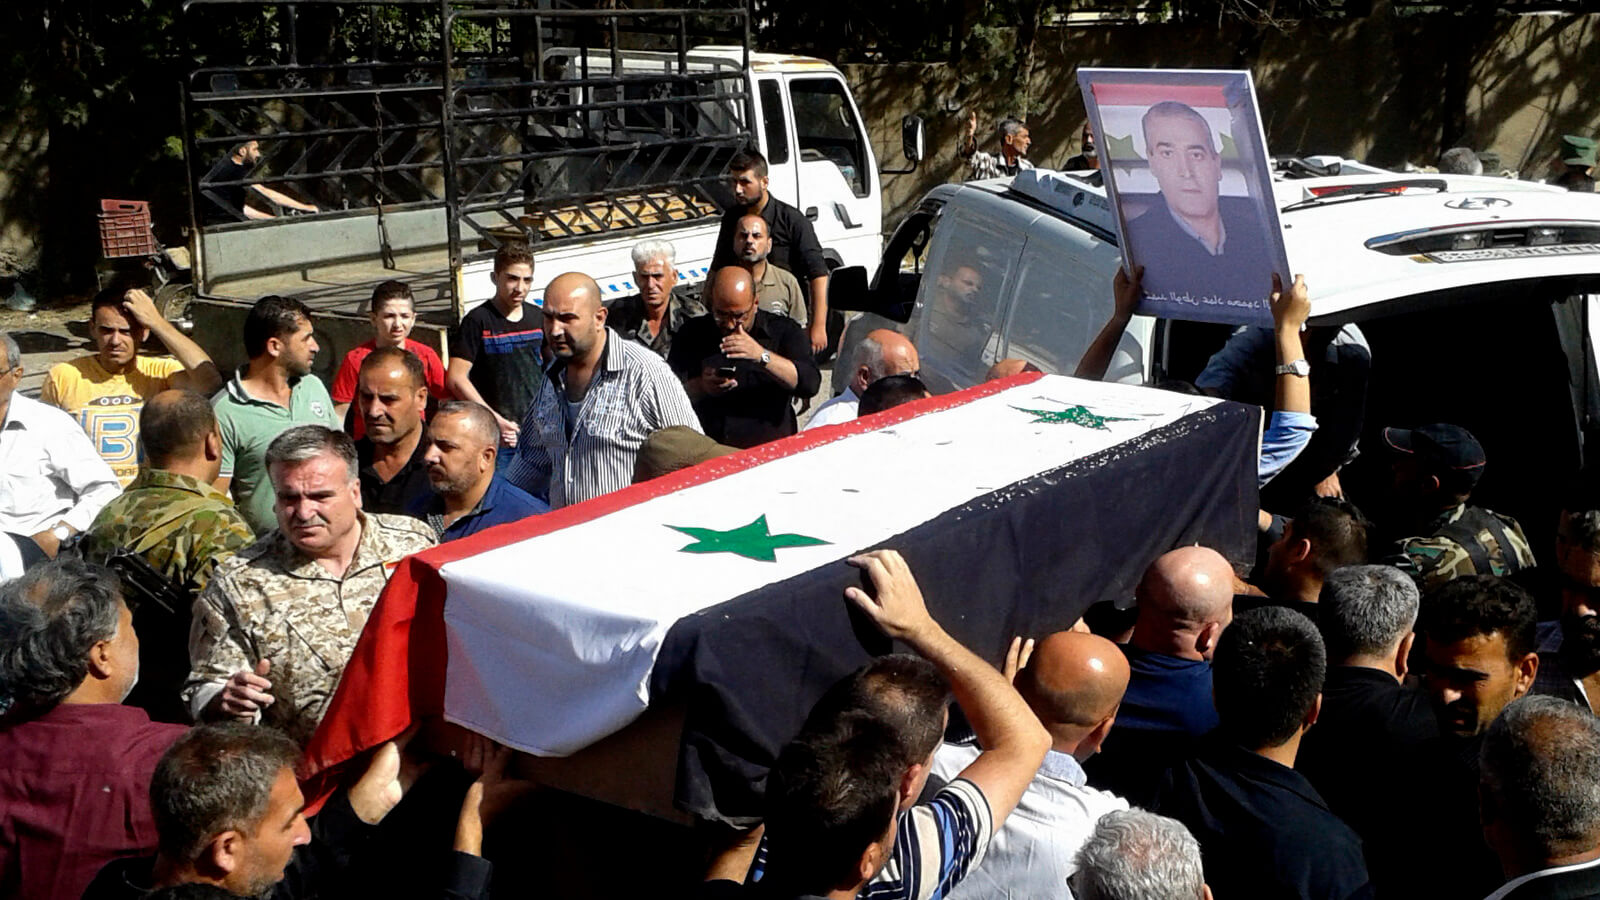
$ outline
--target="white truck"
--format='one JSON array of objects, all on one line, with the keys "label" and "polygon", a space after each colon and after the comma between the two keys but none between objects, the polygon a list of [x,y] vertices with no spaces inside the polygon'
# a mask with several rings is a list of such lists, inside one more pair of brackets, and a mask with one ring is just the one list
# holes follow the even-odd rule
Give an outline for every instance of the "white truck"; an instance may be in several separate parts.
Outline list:
[{"label": "white truck", "polygon": [[[833,266],[875,266],[882,247],[882,189],[878,161],[843,73],[824,60],[749,50],[748,8],[632,10],[545,8],[486,1],[441,6],[438,34],[455,35],[426,63],[384,45],[381,31],[369,58],[311,65],[290,57],[197,68],[185,83],[186,145],[193,190],[193,302],[169,292],[169,316],[187,311],[198,339],[223,367],[239,364],[240,324],[249,305],[266,293],[299,297],[317,312],[319,373],[328,378],[347,350],[370,336],[363,308],[375,285],[394,278],[411,285],[419,311],[418,337],[448,355],[449,332],[468,310],[492,295],[492,253],[506,241],[525,240],[535,249],[535,302],[551,277],[571,270],[593,275],[609,300],[634,293],[630,249],[647,236],[674,243],[680,283],[692,285],[706,278],[723,209],[732,201],[724,173],[735,150],[754,146],[770,161],[769,191],[808,215]],[[259,187],[316,205],[313,214],[283,208],[275,219],[246,215],[243,197],[261,205]],[[244,141],[258,144],[262,162],[243,176],[217,161]],[[922,122],[907,116],[900,151],[914,169],[924,150]],[[240,15],[235,10],[272,0],[195,0],[191,14]]]},{"label": "white truck", "polygon": [[[686,56],[691,71],[737,71],[750,98],[750,123],[700,120],[697,125],[708,137],[748,125],[753,145],[769,162],[769,191],[775,197],[800,209],[811,220],[831,265],[875,267],[882,250],[882,190],[876,157],[848,84],[836,66],[819,59],[778,53],[750,52],[745,66],[743,46],[700,46]],[[579,270],[595,277],[608,298],[637,293],[629,253],[640,235],[624,232],[538,252],[535,271],[551,274]],[[680,283],[696,284],[706,278],[720,222],[715,216],[680,221],[651,235],[674,243]],[[490,258],[464,264],[456,274],[463,313],[493,295]],[[678,62],[673,54],[631,50],[620,57],[628,77],[647,77],[650,72],[669,72]],[[615,99],[622,87],[578,85],[571,88],[571,103],[592,107]],[[583,127],[593,132],[626,128],[626,123],[602,110],[588,113]],[[921,122],[906,122],[905,158],[915,163],[922,157]],[[549,57],[569,59],[579,51],[562,48],[547,51]],[[541,296],[544,278],[536,277],[535,299]],[[564,71],[573,78],[577,70],[569,61]]]}]

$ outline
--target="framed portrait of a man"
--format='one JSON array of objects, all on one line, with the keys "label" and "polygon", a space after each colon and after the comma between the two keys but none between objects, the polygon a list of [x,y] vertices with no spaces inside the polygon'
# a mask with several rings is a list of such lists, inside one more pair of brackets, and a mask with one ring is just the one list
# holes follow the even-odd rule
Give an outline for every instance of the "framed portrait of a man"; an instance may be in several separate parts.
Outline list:
[{"label": "framed portrait of a man", "polygon": [[1272,185],[1272,171],[1250,73],[1244,71],[1087,69],[1077,71],[1090,121],[1099,139],[1106,188],[1116,216],[1126,266],[1144,266],[1142,314],[1169,318],[1241,324],[1271,324],[1267,300],[1274,271],[1291,281]]}]

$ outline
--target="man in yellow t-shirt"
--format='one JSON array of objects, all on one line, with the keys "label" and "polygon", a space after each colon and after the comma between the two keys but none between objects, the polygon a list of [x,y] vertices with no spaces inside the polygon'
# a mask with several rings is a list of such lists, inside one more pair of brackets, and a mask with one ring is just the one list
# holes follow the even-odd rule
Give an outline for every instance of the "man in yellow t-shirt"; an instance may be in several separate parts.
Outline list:
[{"label": "man in yellow t-shirt", "polygon": [[[125,487],[138,474],[141,457],[138,443],[139,415],[146,400],[169,388],[188,388],[209,396],[222,386],[222,376],[206,352],[161,316],[148,294],[138,289],[111,288],[100,292],[92,302],[90,330],[97,353],[51,367],[39,398],[66,411],[79,422],[100,454]],[[153,332],[177,358],[138,356],[139,347]]]}]

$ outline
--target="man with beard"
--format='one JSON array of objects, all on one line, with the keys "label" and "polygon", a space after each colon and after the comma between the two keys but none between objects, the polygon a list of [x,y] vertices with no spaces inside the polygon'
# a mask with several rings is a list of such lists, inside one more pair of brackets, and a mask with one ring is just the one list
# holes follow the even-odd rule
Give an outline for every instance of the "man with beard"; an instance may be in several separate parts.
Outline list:
[{"label": "man with beard", "polygon": [[338,429],[333,402],[321,380],[309,374],[318,349],[309,308],[296,299],[272,295],[260,298],[248,313],[243,328],[244,348],[249,359],[212,401],[222,442],[222,462],[216,489],[229,493],[254,533],[262,536],[276,527],[273,492],[267,472],[266,453],[269,444],[281,433],[295,425],[316,424]]},{"label": "man with beard", "polygon": [[1393,493],[1400,513],[1408,518],[1396,565],[1416,578],[1424,594],[1455,578],[1474,575],[1509,576],[1535,565],[1534,555],[1516,520],[1467,503],[1487,464],[1483,447],[1470,432],[1456,424],[1429,424],[1414,429],[1384,428],[1383,439],[1392,455]]},{"label": "man with beard", "polygon": [[[554,278],[546,289],[542,311],[545,341],[554,358],[521,426],[517,455],[507,469],[507,479],[530,494],[545,497],[554,509],[597,497],[631,485],[639,450],[651,433],[678,424],[699,430],[698,421],[683,388],[665,362],[642,344],[625,340],[606,325],[607,315],[597,282],[582,273],[567,273]],[[672,346],[675,353],[681,345],[681,339]]]},{"label": "man with beard", "polygon": [[769,190],[768,163],[758,150],[746,149],[738,152],[730,159],[727,178],[735,201],[724,214],[711,267],[714,271],[735,264],[735,237],[739,220],[748,215],[757,215],[768,224],[771,246],[768,262],[791,272],[807,291],[811,307],[809,311],[809,338],[812,351],[819,353],[829,348],[827,291],[830,270],[811,221],[800,210],[771,195]]},{"label": "man with beard", "polygon": [[1478,824],[1479,755],[1485,731],[1508,704],[1531,690],[1539,664],[1536,648],[1536,608],[1532,596],[1505,579],[1490,575],[1470,575],[1454,579],[1423,597],[1418,625],[1423,646],[1421,676],[1439,719],[1441,738],[1420,748],[1420,765],[1409,808],[1415,810],[1413,860],[1451,860],[1447,866],[1412,866],[1412,884],[1395,886],[1394,896],[1484,897],[1504,880]]},{"label": "man with beard", "polygon": [[448,401],[440,406],[428,427],[423,447],[431,493],[414,501],[408,513],[429,523],[441,543],[465,537],[490,527],[511,522],[549,511],[548,505],[502,478],[495,469],[499,429],[493,415],[487,408],[469,401]]},{"label": "man with beard", "polygon": [[1562,511],[1556,542],[1556,560],[1561,583],[1561,611],[1558,630],[1541,624],[1541,631],[1551,632],[1540,645],[1539,666],[1532,692],[1565,699],[1592,711],[1600,710],[1596,703],[1600,698],[1600,510],[1569,510]]},{"label": "man with beard", "polygon": [[754,289],[758,306],[768,312],[789,317],[802,326],[807,324],[808,318],[803,290],[793,275],[783,268],[769,264],[768,260],[772,247],[770,228],[764,219],[756,215],[747,215],[739,220],[735,234],[735,253],[739,265],[750,272],[754,280]]}]

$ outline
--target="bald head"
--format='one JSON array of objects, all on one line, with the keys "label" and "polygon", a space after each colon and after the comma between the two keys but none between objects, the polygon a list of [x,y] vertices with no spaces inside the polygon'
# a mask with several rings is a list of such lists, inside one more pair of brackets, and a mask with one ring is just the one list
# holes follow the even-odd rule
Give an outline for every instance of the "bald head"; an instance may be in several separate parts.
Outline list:
[{"label": "bald head", "polygon": [[449,417],[458,423],[464,437],[472,441],[476,449],[484,447],[497,446],[500,438],[499,426],[492,412],[486,407],[472,401],[452,400],[440,404],[434,416],[435,423]]},{"label": "bald head", "polygon": [[741,327],[748,332],[752,324],[756,309],[752,274],[740,266],[725,266],[715,272],[711,279],[709,306],[717,324],[725,332],[731,333]]},{"label": "bald head", "polygon": [[1138,615],[1132,643],[1141,649],[1189,658],[1209,658],[1222,629],[1231,621],[1234,575],[1232,567],[1220,553],[1209,548],[1192,546],[1179,548],[1162,555],[1147,569],[1137,589]]},{"label": "bald head", "polygon": [[1016,358],[1008,358],[997,362],[989,368],[985,376],[985,381],[991,381],[1014,376],[1026,372],[1037,372],[1041,371],[1038,367],[1024,360]]},{"label": "bald head", "polygon": [[1124,653],[1114,643],[1098,635],[1063,630],[1039,641],[1027,666],[1018,676],[1017,687],[1040,720],[1052,734],[1058,751],[1072,753],[1087,749],[1084,758],[1098,748],[1098,739],[1089,749],[1081,746],[1103,726],[1107,731],[1129,682],[1130,670]]},{"label": "bald head", "polygon": [[574,307],[574,311],[593,313],[602,305],[600,288],[594,278],[582,273],[570,272],[559,275],[550,282],[545,291],[545,299],[546,305],[553,299],[569,304]]},{"label": "bald head", "polygon": [[167,469],[170,465],[205,454],[206,439],[216,431],[215,419],[209,400],[199,393],[184,389],[169,389],[156,394],[146,402],[140,414],[140,437],[149,465],[154,468]]},{"label": "bald head", "polygon": [[858,344],[852,358],[853,372],[850,387],[859,398],[871,384],[879,379],[893,375],[918,373],[920,366],[920,361],[914,344],[905,336],[891,329],[875,329],[864,336]]},{"label": "bald head", "polygon": [[570,362],[595,362],[604,351],[607,311],[602,303],[599,285],[590,277],[582,273],[573,272],[560,275],[553,279],[546,288],[542,310],[545,344],[556,358]]}]

